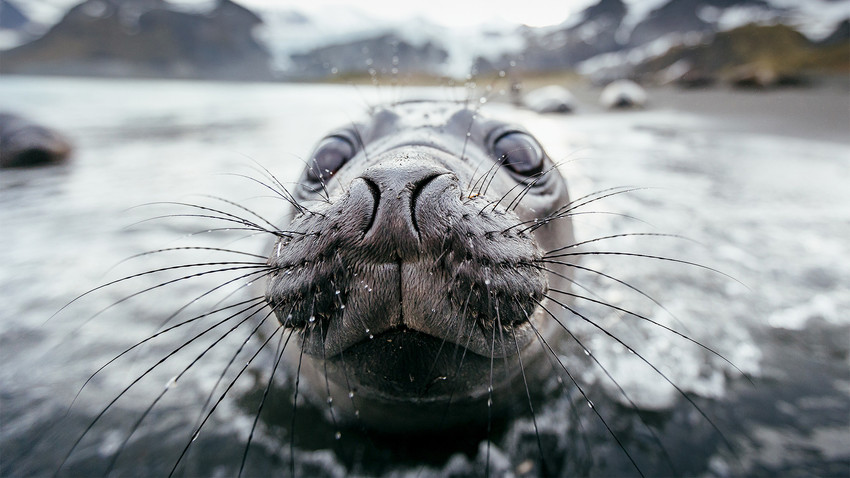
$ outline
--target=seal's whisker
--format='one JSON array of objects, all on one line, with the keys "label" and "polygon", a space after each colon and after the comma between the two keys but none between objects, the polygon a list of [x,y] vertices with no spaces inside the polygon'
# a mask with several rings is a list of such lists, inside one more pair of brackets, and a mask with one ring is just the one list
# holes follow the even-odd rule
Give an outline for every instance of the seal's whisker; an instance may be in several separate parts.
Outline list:
[{"label": "seal's whisker", "polygon": [[564,253],[548,256],[540,262],[549,262],[550,259],[579,256],[591,256],[595,255],[604,256],[608,255],[617,256],[623,256],[645,258],[671,262],[695,267],[710,271],[723,276],[736,282],[746,287],[747,286],[733,277],[714,268],[690,261],[662,256],[629,252],[609,251],[581,251],[583,252]]},{"label": "seal's whisker", "polygon": [[[557,358],[557,354],[548,343],[534,324],[529,322],[533,331],[545,348],[551,354],[555,357],[558,364],[582,396],[589,407],[601,422],[608,432],[608,434],[612,437],[629,460],[635,469],[642,478],[646,477],[628,450],[606,420],[593,404],[586,392],[581,386],[578,381],[564,364]],[[551,317],[557,321],[556,315],[538,301],[534,301]],[[562,328],[567,329],[565,325],[558,321]]]},{"label": "seal's whisker", "polygon": [[344,351],[340,351],[340,359],[343,371],[343,375],[348,393],[347,395],[354,411],[354,417],[358,424],[361,432],[365,435],[366,433],[366,427],[360,416],[360,411],[355,400],[355,393],[348,375],[348,369],[345,360]]},{"label": "seal's whisker", "polygon": [[[207,263],[185,264],[174,266],[170,266],[146,271],[126,276],[106,283],[89,290],[77,296],[63,306],[46,320],[45,324],[65,309],[81,299],[95,292],[119,283],[141,277],[166,271],[189,268],[229,264],[238,264],[233,262],[223,263]],[[263,264],[251,262],[240,262],[245,265],[234,269],[224,269],[227,270],[235,270],[257,268],[271,268],[267,264]],[[118,303],[115,303],[99,311],[93,316],[86,320],[87,323]],[[193,274],[177,280],[183,280],[197,276]],[[212,273],[224,271],[225,270],[212,270],[205,273]],[[120,302],[127,300],[132,296],[123,298]],[[142,291],[132,295],[137,295],[145,291]],[[155,287],[167,285],[166,283]]]},{"label": "seal's whisker", "polygon": [[[571,330],[564,328],[568,335],[584,350],[586,355],[598,366],[617,389],[622,397],[628,402],[633,411],[638,411],[638,407],[628,394],[607,369],[596,357],[590,350]],[[679,476],[666,449],[654,429],[650,427],[639,413],[635,413],[638,419],[651,436],[663,456],[664,460],[670,468],[673,476]],[[561,304],[557,301],[548,295],[546,297],[554,302]],[[629,350],[633,353],[640,355],[630,349]],[[549,290],[553,292],[562,292],[554,290]]]},{"label": "seal's whisker", "polygon": [[233,206],[252,215],[260,220],[269,226],[270,226],[271,230],[279,231],[281,228],[251,209],[248,208],[234,201],[228,200],[228,199],[213,195],[204,195],[201,197],[206,197],[215,200],[220,201]]},{"label": "seal's whisker", "polygon": [[160,336],[188,324],[223,311],[247,304],[252,304],[240,310],[225,320],[227,320],[247,312],[252,308],[265,303],[263,297],[256,297],[241,302],[224,307],[199,315],[163,330],[159,331],[127,348],[102,365],[89,376],[75,395],[69,407],[68,412],[70,411],[79,396],[82,392],[95,376],[108,366],[133,350],[150,341],[155,339]]},{"label": "seal's whisker", "polygon": [[[469,320],[470,324],[468,336],[460,356],[457,367],[455,369],[455,377],[460,376],[460,372],[463,366],[468,351],[468,347],[472,337],[474,329],[477,325],[476,320]],[[451,389],[440,419],[440,423],[442,424],[446,422],[449,410],[458,387],[454,386]],[[465,313],[461,313],[461,317],[465,317]],[[462,326],[458,328],[461,333]],[[458,352],[456,348],[454,352]],[[464,312],[466,309],[465,305]]]},{"label": "seal's whisker", "polygon": [[148,203],[142,206],[157,206],[161,205],[170,206],[178,206],[213,213],[218,215],[209,214],[209,215],[200,214],[196,215],[188,214],[179,214],[158,216],[137,222],[127,227],[131,227],[148,221],[174,217],[197,217],[207,219],[212,219],[239,224],[260,231],[267,232],[271,234],[277,233],[277,228],[273,226],[271,229],[265,228],[258,224],[243,217],[219,209],[192,203],[172,201],[161,201]]},{"label": "seal's whisker", "polygon": [[498,158],[495,159],[491,167],[484,176],[484,180],[479,188],[478,196],[486,196],[487,192],[488,191],[500,168],[504,166],[508,158],[507,154],[503,154]]},{"label": "seal's whisker", "polygon": [[[142,294],[179,282],[211,274],[241,270],[251,269],[256,270],[251,274],[263,274],[268,272],[273,269],[265,264],[254,264],[210,270],[183,276],[163,282],[126,296],[105,307],[86,320],[82,325],[86,324],[110,309],[118,305]],[[198,267],[216,265],[221,265],[222,263],[201,263],[195,264],[166,267],[130,276],[111,282],[85,293],[84,295],[114,284],[119,282],[154,273],[189,267]]]},{"label": "seal's whisker", "polygon": [[640,187],[620,186],[594,192],[586,195],[575,200],[571,201],[557,209],[550,214],[553,216],[568,212],[608,198],[633,192],[649,189],[645,187]]},{"label": "seal's whisker", "polygon": [[247,360],[245,364],[213,405],[203,420],[194,430],[190,438],[177,459],[168,475],[169,478],[173,476],[182,460],[185,456],[191,446],[200,434],[200,431],[224,399],[227,394],[250,365],[253,361],[274,337],[279,332],[282,330],[282,326],[278,325],[265,341],[260,345],[252,356]]},{"label": "seal's whisker", "polygon": [[136,222],[126,227],[130,228],[149,222],[165,219],[184,218],[192,218],[209,219],[231,223],[239,225],[241,227],[223,228],[223,230],[247,230],[271,234],[275,234],[279,231],[274,231],[248,224],[240,218],[233,218],[220,216],[199,214],[170,214],[166,215],[154,216]]},{"label": "seal's whisker", "polygon": [[[458,328],[455,343],[460,343],[464,329],[463,325],[464,321],[459,319],[466,319],[469,303],[474,291],[473,285],[470,285],[470,289],[464,302],[464,306],[463,307],[458,315]],[[476,325],[474,320],[469,320],[470,324],[470,332],[467,337],[467,345],[471,338],[472,332]],[[455,348],[453,354],[453,361],[457,360],[458,348]],[[460,361],[462,363],[463,356]],[[459,369],[456,373],[459,373]]]},{"label": "seal's whisker", "polygon": [[[160,359],[152,366],[145,370],[142,374],[137,377],[107,404],[95,417],[81,435],[77,438],[59,466],[59,470],[64,465],[88,433],[100,420],[112,406],[134,386],[157,367],[195,341],[214,329],[238,316],[240,314],[235,314],[223,319],[195,335],[173,350],[164,357]],[[252,316],[247,316],[240,324],[247,320]]]},{"label": "seal's whisker", "polygon": [[[594,202],[610,197],[646,188],[625,187],[621,186],[597,191],[568,202],[542,218],[537,218],[517,223],[506,230],[525,225],[531,225],[522,231],[532,230],[532,231],[554,219],[569,218],[579,214],[574,212],[577,208],[582,207]],[[642,222],[637,218],[622,214],[615,214]],[[514,208],[518,206],[518,201]]]},{"label": "seal's whisker", "polygon": [[[653,297],[635,286],[631,284],[606,273],[574,263],[564,262],[560,261],[555,263],[557,264],[598,275],[612,281],[624,286],[647,299],[663,310],[672,317],[684,327],[684,324],[670,311],[666,307]],[[545,266],[539,266],[551,273],[563,278],[587,291],[597,297],[601,297],[593,293],[586,287],[560,273]]]},{"label": "seal's whisker", "polygon": [[182,312],[195,303],[221,289],[241,280],[254,276],[249,282],[238,287],[213,305],[214,308],[244,288],[250,286],[255,280],[259,280],[274,273],[274,268],[266,271],[255,271],[240,275],[232,279],[228,280],[217,286],[210,289],[189,301],[167,317],[159,326],[158,330],[165,326]]},{"label": "seal's whisker", "polygon": [[271,172],[264,166],[258,162],[254,161],[265,173],[267,178],[271,180],[276,186],[280,188],[278,192],[283,194],[280,194],[285,200],[291,204],[298,210],[302,212],[309,211],[309,209],[300,204],[295,198],[295,197],[281,181]]},{"label": "seal's whisker", "polygon": [[[513,341],[526,395],[527,402],[535,433],[541,466],[541,475],[546,476],[550,475],[542,445],[541,439],[536,416],[525,370],[522,360],[522,356],[515,330],[511,328],[511,334]],[[528,322],[532,320],[519,301],[515,297],[515,301],[524,314]]]},{"label": "seal's whisker", "polygon": [[[255,336],[264,323],[274,314],[272,310],[265,315],[245,338],[236,350],[231,356],[228,362],[222,370],[216,381],[211,388],[204,403],[199,410],[199,414],[194,423],[191,429],[196,429],[200,424],[207,410],[207,406],[212,402],[212,398],[216,391],[238,356],[249,342],[251,338]],[[261,309],[253,313],[255,314],[263,309]]]},{"label": "seal's whisker", "polygon": [[310,329],[305,329],[301,335],[301,345],[299,353],[299,358],[295,378],[295,386],[293,394],[293,409],[290,427],[290,431],[291,437],[289,442],[290,454],[290,472],[292,477],[295,477],[295,428],[297,412],[298,396],[304,352],[304,345],[309,334]]},{"label": "seal's whisker", "polygon": [[516,209],[531,190],[536,186],[552,171],[557,169],[561,164],[557,163],[544,170],[529,176],[530,181],[521,182],[516,185],[504,195],[499,200],[493,208],[495,208],[514,188],[522,186],[522,189],[510,203],[505,208],[506,211],[511,211]]},{"label": "seal's whisker", "polygon": [[523,189],[505,209],[509,211],[514,210],[520,206],[522,200],[544,179],[553,171],[557,173],[560,167],[574,160],[575,159],[566,160],[553,163],[550,167],[528,177],[532,180],[527,182]]},{"label": "seal's whisker", "polygon": [[257,311],[255,311],[244,318],[225,332],[210,344],[173,378],[169,381],[160,393],[138,418],[112,457],[107,467],[105,475],[108,476],[116,463],[119,456],[126,446],[132,436],[155,406],[172,387],[177,385],[177,382],[213,348],[243,324],[252,318]]},{"label": "seal's whisker", "polygon": [[656,321],[650,318],[632,311],[615,305],[608,302],[592,299],[592,298],[556,289],[550,289],[550,292],[556,293],[598,304],[638,318],[652,324],[678,336],[696,345],[721,359],[731,366],[750,382],[752,382],[750,377],[727,358],[712,348],[696,340],[689,336]]},{"label": "seal's whisker", "polygon": [[266,168],[255,161],[255,164],[262,169],[267,178],[271,180],[273,184],[271,185],[254,177],[244,174],[234,173],[230,173],[231,176],[243,178],[260,185],[274,193],[278,197],[285,201],[301,213],[309,212],[309,210],[299,203],[283,184]]},{"label": "seal's whisker", "polygon": [[118,262],[113,268],[126,262],[137,258],[165,252],[182,251],[198,251],[221,252],[242,255],[255,258],[266,261],[267,257],[262,255],[250,253],[242,251],[222,248],[193,246],[182,246],[180,247],[172,247],[152,250],[132,255]]},{"label": "seal's whisker", "polygon": [[565,246],[550,250],[545,252],[543,256],[547,257],[555,253],[593,243],[613,239],[628,237],[641,237],[639,236],[673,238],[685,240],[691,240],[684,236],[662,233],[622,233],[611,235],[598,237],[579,242],[576,242]]},{"label": "seal's whisker", "polygon": [[[582,440],[585,453],[592,458],[591,446],[588,437],[588,432],[580,419],[580,413],[573,400],[561,375],[559,374],[555,377],[557,382],[564,390],[565,396],[569,398],[566,400],[572,415],[579,428],[579,435]],[[559,369],[564,367],[560,357],[550,349],[547,348],[548,343],[544,340],[540,340],[539,334],[537,334],[537,341],[544,353],[544,356],[548,359],[552,372],[557,373]],[[523,312],[527,317],[527,312]],[[541,308],[546,308],[541,305]],[[547,309],[547,314],[550,313]]]},{"label": "seal's whisker", "polygon": [[[324,320],[319,320],[317,325],[320,329],[320,333],[322,349],[322,363],[324,371],[326,391],[327,391],[327,403],[333,427],[335,433],[339,433],[337,421],[333,406],[333,399],[331,393],[330,384],[327,366],[326,345],[326,333],[324,329]],[[340,300],[340,304],[342,306],[341,299],[338,294],[336,299]],[[335,284],[331,282],[332,287],[336,288]]]},{"label": "seal's whisker", "polygon": [[[716,431],[721,439],[732,453],[737,456],[733,446],[728,440],[725,435],[711,418],[682,389],[657,367],[627,344],[621,339],[606,329],[568,305],[549,296],[548,298],[557,304],[571,312],[575,316],[580,318],[622,346],[628,352],[636,355],[640,360],[646,364],[668,383],[676,389],[678,393],[694,407],[697,411]],[[554,320],[565,330],[568,330],[563,323],[553,316]]]},{"label": "seal's whisker", "polygon": [[[467,199],[471,199],[482,195],[481,191],[491,174],[495,174],[498,170],[500,163],[504,161],[504,158],[499,158],[492,162],[489,168],[488,168],[473,182],[470,178],[471,185],[467,188],[470,192],[466,195]],[[475,172],[477,173],[477,167]]]},{"label": "seal's whisker", "polygon": [[489,382],[487,392],[487,416],[486,439],[485,477],[489,477],[490,455],[491,442],[492,422],[493,418],[492,414],[493,402],[494,364],[496,333],[495,335],[496,329],[501,327],[493,327],[493,331],[491,340],[490,361]]},{"label": "seal's whisker", "polygon": [[277,358],[274,362],[269,378],[259,403],[258,408],[253,421],[247,442],[244,449],[237,477],[241,478],[252,441],[256,428],[259,419],[266,401],[269,392],[272,386],[277,370],[290,339],[294,331],[294,329],[288,333],[286,340],[282,345],[284,333],[280,334],[277,347],[278,353],[276,353]]}]

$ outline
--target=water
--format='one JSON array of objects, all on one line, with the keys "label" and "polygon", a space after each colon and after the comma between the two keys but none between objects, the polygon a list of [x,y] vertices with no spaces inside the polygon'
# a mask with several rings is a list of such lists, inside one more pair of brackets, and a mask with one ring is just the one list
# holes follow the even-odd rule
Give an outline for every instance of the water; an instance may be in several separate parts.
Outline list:
[{"label": "water", "polygon": [[[648,476],[671,475],[665,451],[678,474],[689,476],[763,475],[846,476],[850,469],[850,288],[850,143],[813,132],[802,119],[794,134],[778,134],[736,105],[747,101],[783,101],[781,94],[760,99],[729,94],[693,93],[729,103],[730,119],[675,108],[677,98],[658,91],[660,105],[643,112],[607,113],[588,107],[574,117],[543,117],[487,101],[491,114],[512,116],[541,138],[551,156],[562,161],[574,197],[618,185],[646,188],[597,202],[593,210],[615,213],[577,217],[578,240],[626,232],[680,234],[694,241],[645,235],[596,243],[594,248],[672,257],[708,266],[732,277],[694,266],[635,257],[595,256],[583,264],[607,271],[658,300],[665,309],[621,285],[588,273],[580,278],[598,296],[682,332],[717,351],[738,368],[687,340],[588,302],[580,309],[633,347],[635,355],[578,318],[571,326],[591,355],[575,344],[564,344],[562,360],[577,375],[593,403],[591,410],[574,388],[536,410],[542,441],[562,473],[596,476],[638,475],[593,411],[598,411]],[[117,354],[155,332],[172,313],[223,281],[214,274],[176,283],[129,300],[122,299],[164,279],[150,275],[98,290],[55,314],[74,297],[98,285],[144,270],[201,261],[242,260],[203,251],[175,251],[124,260],[143,251],[193,245],[263,252],[268,243],[237,230],[194,234],[228,225],[198,217],[145,220],[157,216],[198,212],[165,201],[226,206],[205,193],[236,201],[273,220],[280,204],[269,191],[240,175],[260,177],[265,166],[284,183],[295,180],[311,147],[330,129],[359,117],[370,103],[417,96],[463,98],[463,90],[334,86],[52,79],[0,77],[0,105],[62,130],[75,142],[76,154],[68,164],[52,168],[0,171],[0,285],[3,307],[0,321],[0,438],[2,475],[52,475],[72,445],[104,407],[145,370],[205,327],[147,343],[99,373],[68,409],[88,375]],[[239,329],[178,380],[173,379],[209,344],[192,343],[129,390],[95,425],[65,463],[61,475],[102,475],[140,416],[166,386],[168,390],[135,432],[114,464],[113,476],[165,476],[190,438],[211,389],[250,329]],[[484,470],[485,445],[459,451],[448,459],[414,462],[372,450],[358,454],[358,434],[321,425],[317,414],[302,407],[294,451],[298,471],[304,474],[370,473],[426,476]],[[218,407],[184,459],[178,475],[236,475],[270,366],[261,354]],[[522,416],[502,428],[489,451],[492,475],[533,473],[538,450],[531,420]],[[249,476],[289,473],[288,397],[280,396],[284,418],[264,417],[254,436],[247,468]],[[184,318],[203,313],[217,298],[240,293],[244,279],[186,308]],[[598,360],[629,395],[630,403],[592,359]],[[663,453],[640,420],[650,424],[663,445]],[[655,365],[675,386],[656,374],[640,357]],[[829,93],[808,92],[813,103]],[[251,357],[239,355],[237,370]]]}]

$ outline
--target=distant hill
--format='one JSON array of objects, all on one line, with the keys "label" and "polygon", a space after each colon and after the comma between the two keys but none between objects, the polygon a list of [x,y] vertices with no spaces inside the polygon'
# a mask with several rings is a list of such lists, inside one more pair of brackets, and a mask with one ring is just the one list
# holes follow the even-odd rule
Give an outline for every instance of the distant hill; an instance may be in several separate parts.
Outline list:
[{"label": "distant hill", "polygon": [[666,74],[669,80],[679,80],[690,81],[719,79],[731,82],[754,83],[764,86],[787,81],[799,82],[806,73],[850,71],[850,41],[837,39],[846,29],[846,21],[836,32],[821,43],[813,42],[792,28],[783,25],[763,26],[751,24],[726,32],[716,33],[709,42],[693,46],[676,46],[662,56],[648,60],[635,68],[635,75],[649,79],[658,79]]},{"label": "distant hill", "polygon": [[43,36],[32,42],[0,53],[0,73],[140,77],[199,78],[237,80],[271,78],[269,52],[252,37],[252,30],[263,21],[253,13],[229,0],[220,0],[213,10],[203,13],[179,11],[163,0],[89,0],[70,9],[64,17]]}]

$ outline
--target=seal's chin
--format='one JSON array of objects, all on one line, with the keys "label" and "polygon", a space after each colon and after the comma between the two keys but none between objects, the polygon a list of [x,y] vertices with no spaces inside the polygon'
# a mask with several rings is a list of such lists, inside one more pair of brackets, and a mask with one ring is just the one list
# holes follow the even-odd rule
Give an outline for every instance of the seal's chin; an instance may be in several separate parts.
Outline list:
[{"label": "seal's chin", "polygon": [[472,399],[486,396],[489,384],[487,378],[492,370],[496,380],[501,382],[509,371],[505,369],[505,364],[510,361],[509,369],[518,370],[517,357],[499,358],[481,355],[459,344],[403,326],[399,326],[357,343],[335,356],[328,359],[330,363],[342,370],[350,383],[356,383],[361,391],[373,396],[378,395],[385,399],[445,402],[453,398]]}]

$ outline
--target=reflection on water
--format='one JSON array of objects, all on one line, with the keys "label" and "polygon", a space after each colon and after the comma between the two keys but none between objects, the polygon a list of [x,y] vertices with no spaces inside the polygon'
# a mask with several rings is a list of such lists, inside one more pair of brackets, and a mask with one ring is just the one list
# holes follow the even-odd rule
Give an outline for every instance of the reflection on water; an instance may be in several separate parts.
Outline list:
[{"label": "reflection on water", "polygon": [[[545,117],[487,104],[495,115],[510,115],[540,137],[553,157],[561,160],[574,197],[614,186],[650,187],[600,202],[598,211],[615,212],[575,218],[579,239],[624,232],[664,232],[694,239],[632,237],[599,247],[683,259],[712,267],[735,277],[674,263],[622,257],[589,258],[586,266],[608,270],[663,303],[664,309],[621,286],[592,275],[580,278],[599,297],[636,310],[713,348],[753,378],[753,386],[728,363],[697,346],[661,330],[622,319],[612,311],[583,304],[585,311],[634,347],[709,415],[722,437],[670,383],[593,328],[576,322],[574,330],[641,410],[640,417],[654,427],[675,470],[682,475],[771,474],[846,475],[850,467],[848,343],[850,338],[850,245],[850,147],[846,144],[732,128],[713,117],[666,108],[626,113],[589,112],[569,117]],[[97,285],[145,270],[207,260],[229,260],[213,254],[181,251],[124,259],[144,251],[192,245],[262,252],[266,241],[235,230],[203,234],[194,233],[223,226],[198,217],[145,221],[151,217],[192,213],[167,201],[218,204],[209,194],[237,201],[272,219],[280,203],[265,189],[239,175],[262,176],[261,164],[285,184],[295,179],[311,146],[329,129],[356,119],[370,104],[406,97],[463,98],[464,91],[444,89],[360,89],[338,86],[0,78],[1,106],[57,128],[73,139],[77,152],[68,164],[51,168],[0,171],[0,286],[4,306],[0,326],[2,475],[53,474],[74,442],[108,402],[151,365],[204,329],[200,327],[141,346],[94,378],[68,411],[68,406],[90,374],[109,359],[156,331],[170,314],[223,281],[213,273],[128,300],[123,299],[163,279],[147,276],[96,291],[52,316],[73,297]],[[247,328],[230,336],[173,387],[132,436],[115,464],[115,474],[165,476],[185,445],[210,391],[248,332]],[[486,456],[473,447],[445,462],[412,463],[361,447],[357,433],[345,431],[340,441],[305,408],[295,434],[297,468],[305,473],[392,473],[424,476],[473,470]],[[562,473],[604,476],[636,473],[600,422],[572,395],[548,402],[537,415],[542,440]],[[184,461],[183,475],[236,474],[268,367],[255,366],[220,405]],[[76,449],[63,471],[75,475],[101,475],[142,413],[184,365],[207,345],[188,344],[183,361],[166,362],[121,398]],[[565,343],[563,361],[578,373],[602,415],[648,476],[671,474],[667,459],[606,375]],[[288,411],[272,418],[255,434],[247,470],[252,475],[289,472]],[[491,471],[523,472],[539,453],[531,420],[524,416],[507,425],[491,449]],[[242,293],[236,284],[220,294]],[[186,317],[204,313],[189,306]]]}]

